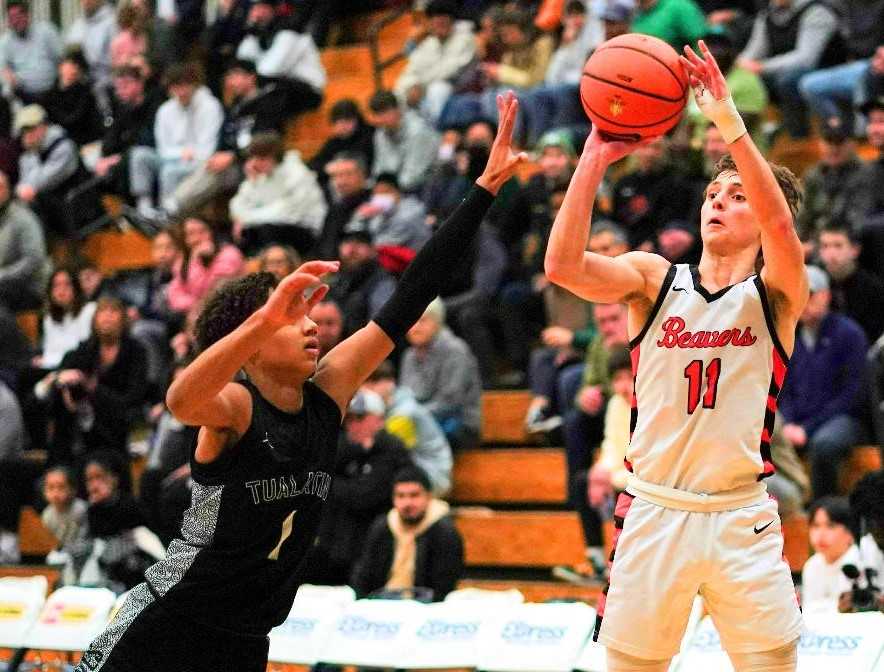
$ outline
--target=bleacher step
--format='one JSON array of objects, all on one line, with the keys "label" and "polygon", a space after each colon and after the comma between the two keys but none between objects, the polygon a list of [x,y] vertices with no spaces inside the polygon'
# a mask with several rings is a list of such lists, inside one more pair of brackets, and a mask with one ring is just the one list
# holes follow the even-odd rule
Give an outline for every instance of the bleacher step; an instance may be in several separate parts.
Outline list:
[{"label": "bleacher step", "polygon": [[455,503],[517,504],[546,504],[561,505],[567,502],[566,465],[565,451],[560,448],[501,448],[460,451],[455,456],[453,480],[454,485],[450,498]]}]

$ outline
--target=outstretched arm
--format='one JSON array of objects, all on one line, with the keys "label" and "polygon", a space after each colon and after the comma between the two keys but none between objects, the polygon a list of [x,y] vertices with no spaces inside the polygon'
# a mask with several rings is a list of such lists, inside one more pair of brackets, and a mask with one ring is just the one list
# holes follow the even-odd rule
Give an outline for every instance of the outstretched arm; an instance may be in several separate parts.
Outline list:
[{"label": "outstretched arm", "polygon": [[746,198],[761,228],[761,246],[765,264],[761,276],[776,306],[777,329],[781,333],[791,334],[808,298],[808,287],[804,263],[804,252],[794,224],[794,219],[788,203],[770,166],[754,144],[733,104],[724,76],[702,39],[699,43],[702,59],[689,47],[685,47],[685,55],[680,58],[688,73],[700,109],[721,131],[737,168]]},{"label": "outstretched arm", "polygon": [[[630,153],[641,144],[605,140],[596,127],[589,137],[570,183],[564,200],[551,230],[544,264],[547,277],[554,283],[589,301],[604,303],[626,302],[646,297],[653,300],[669,264],[661,256],[640,252],[632,252],[614,258],[585,251],[589,237],[593,206],[597,191],[609,165]],[[647,280],[658,276],[660,281],[655,283]]]},{"label": "outstretched arm", "polygon": [[512,150],[512,134],[518,107],[518,99],[510,92],[505,96],[498,96],[499,130],[491,149],[486,168],[463,202],[424,246],[403,274],[395,292],[369,324],[338,345],[322,359],[314,377],[315,382],[345,411],[350,399],[361,384],[392,351],[395,342],[403,336],[445,286],[451,268],[455,266],[478,231],[481,222],[500,188],[515,172],[525,155]]}]

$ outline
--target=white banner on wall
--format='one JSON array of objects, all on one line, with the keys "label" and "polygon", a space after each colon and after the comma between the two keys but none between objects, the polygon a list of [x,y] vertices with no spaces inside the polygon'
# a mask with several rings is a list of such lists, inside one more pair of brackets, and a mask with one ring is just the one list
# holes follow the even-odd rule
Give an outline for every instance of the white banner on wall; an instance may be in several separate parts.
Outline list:
[{"label": "white banner on wall", "polygon": [[11,577],[0,579],[0,647],[18,648],[23,645],[24,637],[36,621],[46,600],[47,580],[43,575],[26,578]]},{"label": "white banner on wall", "polygon": [[324,600],[298,597],[295,601],[286,621],[272,630],[269,636],[270,642],[269,659],[276,662],[313,665],[319,661],[319,657],[327,640],[341,615],[344,611],[345,605],[333,600]]},{"label": "white banner on wall", "polygon": [[406,636],[407,644],[404,648],[404,657],[398,667],[414,669],[466,668],[475,666],[479,656],[479,648],[482,634],[492,614],[505,608],[501,603],[456,600],[454,601],[423,605],[419,611],[420,617],[414,621]]},{"label": "white banner on wall", "polygon": [[23,646],[34,649],[46,649],[66,651],[81,651],[86,649],[91,642],[105,627],[116,597],[112,591],[102,588],[63,587],[52,594],[44,606],[37,622],[24,638]]}]

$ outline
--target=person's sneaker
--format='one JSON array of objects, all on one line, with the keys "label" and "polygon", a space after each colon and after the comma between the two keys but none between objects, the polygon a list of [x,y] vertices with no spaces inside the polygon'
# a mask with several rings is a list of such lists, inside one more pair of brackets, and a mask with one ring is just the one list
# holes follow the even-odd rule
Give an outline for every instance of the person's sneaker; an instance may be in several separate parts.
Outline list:
[{"label": "person's sneaker", "polygon": [[562,425],[562,416],[550,414],[548,407],[535,406],[529,408],[525,421],[526,430],[530,433],[544,433],[552,431],[558,428]]}]

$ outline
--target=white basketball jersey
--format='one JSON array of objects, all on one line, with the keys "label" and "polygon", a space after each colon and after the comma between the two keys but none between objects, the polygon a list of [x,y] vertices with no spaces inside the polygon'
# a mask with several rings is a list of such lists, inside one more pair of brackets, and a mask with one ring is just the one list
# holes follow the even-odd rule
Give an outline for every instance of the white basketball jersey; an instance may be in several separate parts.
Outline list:
[{"label": "white basketball jersey", "polygon": [[712,294],[702,288],[696,266],[672,265],[645,326],[631,342],[635,390],[632,413],[632,436],[627,455],[627,465],[640,480],[693,493],[720,493],[753,483],[773,473],[769,444],[776,410],[776,400],[785,377],[788,358],[777,337],[763,284],[757,275]]}]

